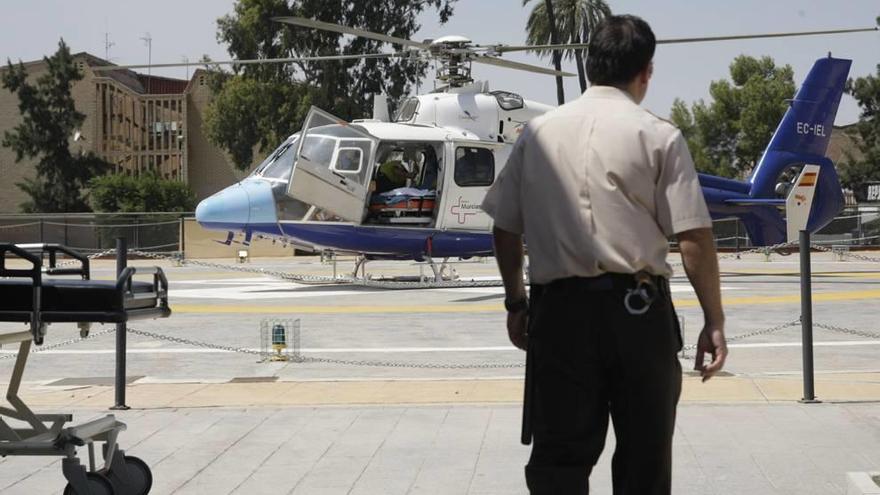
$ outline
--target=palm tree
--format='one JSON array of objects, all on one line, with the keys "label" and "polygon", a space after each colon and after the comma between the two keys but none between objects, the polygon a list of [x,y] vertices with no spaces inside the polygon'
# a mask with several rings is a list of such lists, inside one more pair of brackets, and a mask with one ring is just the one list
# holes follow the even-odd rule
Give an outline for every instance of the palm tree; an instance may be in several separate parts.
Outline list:
[{"label": "palm tree", "polygon": [[[549,28],[550,42],[554,44],[559,43],[559,39],[558,24],[556,20],[552,0],[544,0],[545,14],[544,18]],[[555,77],[557,89],[557,96],[558,104],[562,105],[565,101],[563,81],[561,76],[558,75]],[[555,49],[552,54],[554,67],[557,72],[561,72],[561,53]],[[525,5],[527,0],[523,0]]]},{"label": "palm tree", "polygon": [[[555,16],[558,33],[557,39],[559,43],[577,43],[588,42],[591,34],[600,21],[611,14],[611,10],[605,0],[555,0]],[[527,43],[533,45],[555,43],[552,39],[553,35],[546,4],[551,0],[547,0],[543,3],[539,2],[535,4],[527,22]],[[563,53],[566,59],[575,59],[577,66],[581,92],[585,91],[587,87],[587,81],[584,66],[586,55],[586,50],[567,50]],[[550,55],[550,50],[534,50],[541,57]],[[523,0],[523,6],[527,5],[532,0]]]}]

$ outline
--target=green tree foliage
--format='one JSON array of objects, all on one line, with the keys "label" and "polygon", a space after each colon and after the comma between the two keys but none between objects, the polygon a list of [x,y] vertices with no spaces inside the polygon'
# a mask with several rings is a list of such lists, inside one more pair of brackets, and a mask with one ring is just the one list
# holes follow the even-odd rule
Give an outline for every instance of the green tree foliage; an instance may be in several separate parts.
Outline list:
[{"label": "green tree foliage", "polygon": [[1,76],[3,88],[18,94],[21,122],[13,130],[5,132],[1,145],[15,150],[17,163],[27,159],[36,159],[36,177],[16,185],[30,196],[30,200],[20,205],[24,212],[74,212],[89,211],[84,191],[89,179],[105,170],[108,164],[93,154],[72,154],[69,148],[69,140],[84,121],[85,115],[76,110],[70,87],[82,78],[74,63],[67,45],[61,40],[57,51],[52,57],[43,57],[48,71],[32,84],[22,63],[14,65],[8,60],[6,69]]},{"label": "green tree foliage", "polygon": [[187,185],[180,181],[163,179],[151,172],[135,176],[119,174],[112,174],[94,178],[90,181],[91,193],[89,198],[92,208],[98,212],[186,212],[193,211],[196,203],[194,195]]},{"label": "green tree foliage", "polygon": [[686,138],[698,171],[728,177],[741,177],[746,175],[758,161],[778,124],[788,107],[787,100],[792,98],[795,92],[792,67],[786,65],[778,68],[771,57],[756,58],[742,55],[734,60],[730,67],[731,81],[723,80],[711,82],[709,91],[712,101],[708,104],[701,99],[689,109],[683,100],[676,99],[671,110],[670,117]]},{"label": "green tree foliage", "polygon": [[[219,88],[206,113],[207,133],[212,142],[228,152],[239,169],[247,169],[253,161],[255,149],[263,154],[300,128],[310,105],[316,105],[346,120],[371,115],[373,93],[385,93],[393,103],[409,93],[426,74],[426,64],[414,59],[370,59],[344,61],[327,61],[291,64],[267,64],[236,66],[233,74],[213,79]],[[227,44],[230,55],[238,59],[270,58],[343,54],[379,53],[388,47],[377,41],[306,28],[294,27],[270,20],[277,16],[298,16],[350,26],[408,39],[419,29],[418,17],[424,10],[435,9],[442,23],[448,20],[455,0],[400,0],[377,2],[370,0],[333,1],[319,0],[237,0],[232,13],[218,20],[218,40]],[[400,50],[401,46],[393,45],[391,49]]]},{"label": "green tree foliage", "polygon": [[864,182],[880,180],[880,64],[876,66],[877,74],[849,80],[845,90],[856,99],[861,109],[860,118],[857,124],[852,128],[851,135],[858,144],[858,154],[848,149],[845,153],[845,159],[839,168],[841,182],[844,187],[852,189],[858,200],[865,200],[863,187]]},{"label": "green tree foliage", "polygon": [[[612,14],[610,7],[604,0],[556,0],[554,4],[556,21],[559,28],[558,43],[584,43],[589,42],[590,37],[596,26],[606,17]],[[550,44],[552,40],[546,2],[536,2],[527,21],[527,44],[536,45]],[[580,87],[582,92],[587,89],[587,80],[585,70],[586,50],[566,50],[563,54],[566,59],[574,59],[577,66]],[[551,55],[550,50],[535,50],[537,54],[541,57]],[[533,0],[523,0],[524,7]]]}]

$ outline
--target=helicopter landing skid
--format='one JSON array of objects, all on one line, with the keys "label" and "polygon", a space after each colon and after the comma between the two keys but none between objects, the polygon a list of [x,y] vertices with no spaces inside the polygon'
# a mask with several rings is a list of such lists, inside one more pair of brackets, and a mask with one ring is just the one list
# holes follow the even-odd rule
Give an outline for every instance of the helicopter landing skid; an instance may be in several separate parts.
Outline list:
[{"label": "helicopter landing skid", "polygon": [[[428,256],[425,263],[431,268],[434,275],[434,281],[437,282],[452,281],[457,280],[459,276],[455,269],[451,265],[448,258],[444,258],[439,266],[430,256]],[[420,270],[419,277],[420,281],[427,281],[426,277],[424,277],[423,268],[423,264],[419,264]]]}]

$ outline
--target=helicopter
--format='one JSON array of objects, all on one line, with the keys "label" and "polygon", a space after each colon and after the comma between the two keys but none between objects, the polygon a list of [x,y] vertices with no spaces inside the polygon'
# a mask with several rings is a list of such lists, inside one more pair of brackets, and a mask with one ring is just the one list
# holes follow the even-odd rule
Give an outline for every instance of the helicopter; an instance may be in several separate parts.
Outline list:
[{"label": "helicopter", "polygon": [[[488,82],[472,79],[472,64],[486,64],[545,75],[570,77],[574,74],[500,58],[505,53],[538,49],[553,50],[587,49],[588,43],[514,46],[501,44],[479,45],[462,36],[448,36],[420,42],[300,17],[280,17],[275,22],[363,37],[402,46],[399,52],[214,62],[233,65],[370,58],[421,58],[436,61],[439,86],[432,92],[405,98],[391,116],[385,96],[375,95],[372,118],[348,122],[313,106],[299,131],[290,136],[243,180],[201,201],[194,214],[202,227],[227,233],[224,243],[240,242],[246,246],[256,237],[279,241],[315,251],[357,254],[360,263],[372,258],[426,261],[440,278],[441,274],[433,260],[490,256],[493,252],[490,217],[480,208],[483,198],[503,168],[513,146],[528,121],[555,108],[524,98],[515,92],[491,89]],[[737,217],[742,221],[754,246],[778,245],[805,227],[813,232],[828,224],[843,207],[843,193],[833,164],[825,154],[851,62],[829,56],[815,63],[778,126],[763,155],[748,180],[741,181],[703,174],[698,175],[711,214],[715,219]],[[688,43],[877,31],[871,28],[657,40],[657,44]],[[389,186],[381,175],[389,167],[404,178]],[[154,64],[153,68],[196,64]]]}]

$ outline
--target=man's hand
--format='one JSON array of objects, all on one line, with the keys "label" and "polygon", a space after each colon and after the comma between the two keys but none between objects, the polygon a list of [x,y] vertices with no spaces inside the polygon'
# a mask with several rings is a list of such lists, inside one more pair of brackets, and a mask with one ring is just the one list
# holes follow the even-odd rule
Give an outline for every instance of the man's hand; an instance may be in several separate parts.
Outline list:
[{"label": "man's hand", "polygon": [[[697,342],[695,370],[700,371],[704,382],[722,369],[728,353],[724,335],[724,315],[721,303],[720,278],[717,257],[711,228],[698,228],[677,234],[682,259],[686,273],[697,294],[706,322]],[[712,354],[712,360],[708,365],[704,365],[704,353]]]},{"label": "man's hand", "polygon": [[[493,236],[496,258],[505,288],[505,301],[527,301],[527,296],[524,284],[523,265],[524,252],[522,235],[508,232],[496,226],[493,229]],[[518,348],[526,351],[527,345],[527,335],[528,311],[527,307],[511,308],[516,310],[507,312],[507,325],[509,337],[512,343]]]},{"label": "man's hand", "polygon": [[527,348],[528,337],[527,333],[528,321],[528,310],[518,310],[520,311],[508,312],[507,319],[507,327],[510,341],[518,348],[525,351]]},{"label": "man's hand", "polygon": [[[703,329],[698,338],[697,345],[694,369],[701,372],[702,382],[705,382],[722,369],[725,363],[728,351],[723,329],[723,325],[713,325],[707,324]],[[713,360],[708,364],[704,364],[704,356],[706,353],[711,354]]]}]

